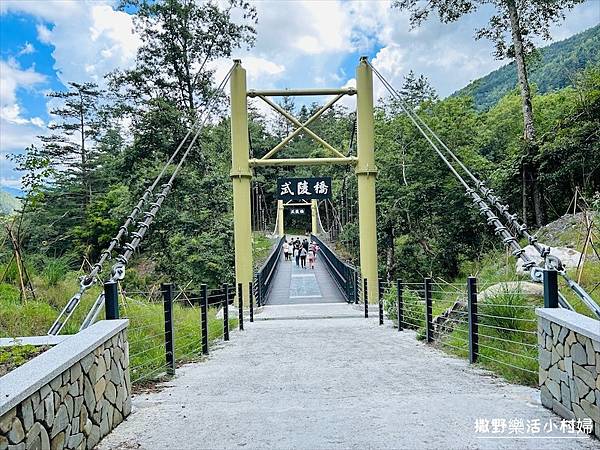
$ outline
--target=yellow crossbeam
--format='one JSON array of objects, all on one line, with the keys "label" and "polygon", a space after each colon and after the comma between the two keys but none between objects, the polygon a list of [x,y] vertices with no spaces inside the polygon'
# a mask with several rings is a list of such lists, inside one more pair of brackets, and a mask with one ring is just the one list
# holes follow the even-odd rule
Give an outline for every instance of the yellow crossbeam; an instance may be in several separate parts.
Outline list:
[{"label": "yellow crossbeam", "polygon": [[345,158],[345,155],[336,149],[316,134],[306,127],[323,114],[327,110],[333,106],[341,98],[346,94],[339,94],[328,102],[314,114],[303,124],[281,107],[263,95],[257,96],[268,104],[292,123],[298,127],[265,155],[260,159],[267,160],[276,153],[292,139],[302,131],[304,131],[319,143],[340,158]]},{"label": "yellow crossbeam", "polygon": [[251,90],[247,92],[248,97],[269,96],[310,96],[333,95],[341,94],[344,95],[356,95],[356,88],[352,87],[335,89],[337,88],[294,89],[272,90]]},{"label": "yellow crossbeam", "polygon": [[249,161],[251,167],[283,166],[290,166],[294,165],[303,166],[328,165],[355,165],[358,160],[355,156],[350,157],[332,158],[299,158],[277,159],[258,159],[254,158]]}]

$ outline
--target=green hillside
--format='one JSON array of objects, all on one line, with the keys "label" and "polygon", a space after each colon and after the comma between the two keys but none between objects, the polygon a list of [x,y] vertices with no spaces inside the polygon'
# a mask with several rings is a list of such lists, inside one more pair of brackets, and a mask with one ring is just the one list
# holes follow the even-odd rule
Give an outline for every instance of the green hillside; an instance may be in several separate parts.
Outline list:
[{"label": "green hillside", "polygon": [[4,191],[0,191],[0,214],[6,215],[7,214],[11,214],[14,210],[19,208],[21,204],[19,200],[10,194]]},{"label": "green hillside", "polygon": [[[560,89],[572,84],[572,75],[588,66],[600,63],[600,25],[599,25],[562,41],[554,43],[540,50],[540,58],[530,64],[529,78],[531,83],[536,85],[538,92],[544,93]],[[511,63],[471,83],[454,94],[456,96],[469,96],[473,97],[476,107],[481,110],[486,110],[494,105],[507,93],[515,88],[517,78],[514,63]]]}]

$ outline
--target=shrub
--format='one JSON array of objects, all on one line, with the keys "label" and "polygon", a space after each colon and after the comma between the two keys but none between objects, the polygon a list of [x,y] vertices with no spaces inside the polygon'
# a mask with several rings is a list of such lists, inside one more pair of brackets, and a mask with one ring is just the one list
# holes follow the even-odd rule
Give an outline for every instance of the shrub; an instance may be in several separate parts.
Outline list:
[{"label": "shrub", "polygon": [[55,286],[64,279],[69,271],[70,265],[70,261],[65,257],[58,258],[45,258],[42,274],[48,286]]}]

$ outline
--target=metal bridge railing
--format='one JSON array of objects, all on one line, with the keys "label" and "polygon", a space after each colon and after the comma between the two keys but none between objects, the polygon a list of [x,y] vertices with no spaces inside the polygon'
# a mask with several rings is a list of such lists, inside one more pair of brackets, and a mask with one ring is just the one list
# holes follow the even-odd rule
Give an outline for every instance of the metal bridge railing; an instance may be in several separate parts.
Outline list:
[{"label": "metal bridge railing", "polygon": [[360,276],[357,269],[343,260],[327,245],[315,235],[311,235],[311,239],[318,244],[320,248],[319,255],[324,262],[329,272],[341,291],[345,299],[349,303],[359,303],[359,295]]},{"label": "metal bridge railing", "polygon": [[253,292],[257,302],[257,307],[266,304],[269,293],[278,268],[281,255],[281,250],[286,236],[281,237],[276,245],[267,259],[255,274],[255,279],[253,285]]},{"label": "metal bridge railing", "polygon": [[[514,286],[493,290],[484,289],[478,292],[477,280],[471,277],[464,283],[449,283],[428,278],[418,282],[387,282],[379,281],[379,324],[383,325],[385,316],[394,322],[398,330],[410,329],[416,331],[417,338],[457,356],[466,358],[472,363],[477,363],[509,379],[536,386],[538,379],[538,338],[536,310],[540,305],[529,294]],[[544,307],[558,308],[559,304],[556,272],[545,271]]]},{"label": "metal bridge railing", "polygon": [[[178,364],[196,361],[209,353],[209,348],[216,342],[230,340],[230,330],[236,327],[243,331],[244,313],[249,312],[250,322],[253,321],[253,298],[243,299],[241,285],[224,285],[210,290],[206,284],[202,284],[199,290],[180,289],[171,283],[162,284],[159,288],[148,291],[119,291],[116,283],[105,283],[106,319],[127,318],[130,322],[128,327],[129,357],[131,384],[152,383],[165,377],[174,375]],[[233,307],[235,295],[238,294],[238,305]]]}]

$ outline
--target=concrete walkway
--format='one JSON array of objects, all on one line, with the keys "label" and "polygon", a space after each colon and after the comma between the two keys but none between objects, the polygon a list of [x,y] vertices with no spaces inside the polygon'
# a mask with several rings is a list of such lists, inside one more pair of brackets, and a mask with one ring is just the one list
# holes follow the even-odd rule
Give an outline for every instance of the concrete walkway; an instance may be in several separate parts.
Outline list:
[{"label": "concrete walkway", "polygon": [[[474,432],[476,419],[538,420],[542,427],[550,421],[559,426],[559,418],[540,406],[538,390],[508,384],[468,365],[464,360],[453,358],[416,340],[413,331],[397,332],[388,325],[379,327],[375,319],[350,318],[298,320],[264,320],[246,324],[246,331],[232,334],[231,341],[212,351],[207,361],[179,368],[176,376],[161,392],[135,396],[133,414],[100,443],[99,449],[177,449],[232,448],[367,449],[371,448],[440,449],[585,449],[598,448],[598,442],[585,437],[574,439],[556,429],[550,433],[522,434],[520,440],[505,432],[502,437]],[[327,305],[280,305],[265,308],[264,314],[271,314],[270,308],[280,309],[279,317],[303,315],[302,310],[313,307],[327,309]],[[357,312],[351,305],[331,305],[332,307]]]},{"label": "concrete walkway", "polygon": [[296,266],[295,261],[285,261],[283,255],[281,255],[277,272],[267,301],[267,305],[298,304],[344,303],[345,301],[337,286],[331,277],[325,265],[323,257],[318,257],[315,265],[315,269],[306,269]]}]

